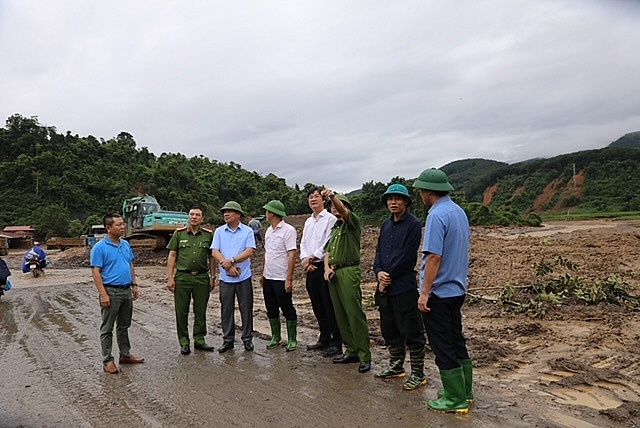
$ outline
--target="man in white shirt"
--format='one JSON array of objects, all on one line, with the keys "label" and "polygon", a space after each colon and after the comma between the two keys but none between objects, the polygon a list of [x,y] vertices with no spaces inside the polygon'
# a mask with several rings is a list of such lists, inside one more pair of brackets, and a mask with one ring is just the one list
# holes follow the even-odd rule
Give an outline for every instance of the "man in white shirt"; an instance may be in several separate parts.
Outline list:
[{"label": "man in white shirt", "polygon": [[300,248],[300,254],[302,267],[306,274],[306,288],[310,298],[314,314],[319,324],[320,334],[317,343],[306,346],[308,350],[322,350],[324,356],[328,357],[339,354],[342,350],[342,340],[335,317],[333,306],[329,292],[329,284],[324,278],[324,262],[325,252],[324,248],[330,237],[332,229],[336,221],[336,217],[325,209],[324,200],[321,194],[322,187],[311,187],[308,192],[308,202],[313,214],[305,221]]},{"label": "man in white shirt", "polygon": [[297,248],[297,234],[294,227],[286,223],[282,218],[286,216],[284,204],[278,200],[272,200],[263,207],[266,211],[266,218],[270,225],[265,234],[265,258],[261,282],[267,314],[270,323],[272,335],[271,341],[266,345],[267,349],[273,349],[281,343],[281,328],[279,312],[281,310],[286,320],[288,337],[287,351],[297,350],[297,314],[292,302],[293,280],[293,274],[295,265]]}]

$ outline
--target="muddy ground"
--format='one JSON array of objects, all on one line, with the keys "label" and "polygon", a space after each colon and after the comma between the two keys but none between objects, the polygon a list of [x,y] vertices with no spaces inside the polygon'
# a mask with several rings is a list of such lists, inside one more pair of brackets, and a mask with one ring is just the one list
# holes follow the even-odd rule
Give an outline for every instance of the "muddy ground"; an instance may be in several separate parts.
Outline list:
[{"label": "muddy ground", "polygon": [[[410,392],[401,391],[402,380],[379,381],[372,374],[384,366],[388,357],[379,331],[378,312],[370,305],[374,286],[371,269],[377,229],[366,229],[363,236],[364,297],[373,345],[373,371],[358,375],[356,365],[337,366],[315,352],[305,351],[305,345],[316,341],[317,330],[300,271],[296,275],[294,298],[300,322],[300,349],[295,352],[265,349],[269,330],[258,282],[254,278],[256,347],[253,353],[244,352],[237,334],[236,349],[225,354],[196,352],[180,357],[174,324],[172,296],[165,287],[164,253],[139,252],[138,271],[142,297],[135,304],[133,325],[130,331],[134,354],[147,358],[143,365],[124,367],[119,375],[105,375],[101,368],[98,334],[99,316],[98,296],[91,281],[86,251],[75,249],[50,254],[53,264],[44,277],[36,279],[19,272],[20,252],[4,257],[12,270],[14,288],[0,300],[0,392],[0,426],[18,427],[189,426],[443,426],[634,427],[640,425],[640,315],[636,304],[586,304],[574,298],[559,307],[548,308],[541,319],[539,311],[521,312],[517,301],[500,303],[495,302],[508,283],[520,292],[538,280],[533,266],[560,256],[578,265],[569,275],[585,285],[615,274],[630,287],[629,294],[640,294],[640,221],[591,221],[546,224],[543,228],[474,229],[468,301],[464,308],[465,333],[476,368],[476,402],[468,416],[439,415],[426,410],[426,400],[434,397],[440,383],[431,352],[427,354],[426,369],[429,381],[425,388]],[[221,342],[217,289],[210,301],[208,342],[217,347]],[[256,271],[261,271],[260,250],[255,258]]]}]

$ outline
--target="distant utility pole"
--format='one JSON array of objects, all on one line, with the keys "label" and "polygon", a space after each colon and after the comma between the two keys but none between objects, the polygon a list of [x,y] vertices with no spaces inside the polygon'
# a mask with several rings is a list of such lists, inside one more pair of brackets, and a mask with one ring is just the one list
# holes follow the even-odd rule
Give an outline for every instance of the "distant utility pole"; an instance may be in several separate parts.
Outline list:
[{"label": "distant utility pole", "polygon": [[576,181],[576,170],[575,163],[573,163],[573,184],[574,190],[577,186]]}]

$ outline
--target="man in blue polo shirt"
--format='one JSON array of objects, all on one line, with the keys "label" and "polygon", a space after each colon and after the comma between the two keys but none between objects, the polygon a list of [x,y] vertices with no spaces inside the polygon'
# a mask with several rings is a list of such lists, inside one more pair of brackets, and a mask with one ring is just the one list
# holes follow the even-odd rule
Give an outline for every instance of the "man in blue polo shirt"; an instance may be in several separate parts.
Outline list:
[{"label": "man in blue polo shirt", "polygon": [[255,348],[252,341],[253,335],[253,293],[251,263],[251,258],[254,254],[256,245],[253,230],[240,222],[244,213],[239,203],[230,200],[221,209],[225,224],[215,230],[211,246],[213,258],[218,262],[220,269],[220,285],[221,321],[223,333],[223,342],[218,351],[222,353],[234,348],[235,332],[235,321],[234,312],[236,295],[242,322],[242,340],[246,351],[251,351]]},{"label": "man in blue polo shirt", "polygon": [[128,242],[121,238],[125,232],[126,225],[122,217],[116,213],[104,215],[103,223],[107,231],[107,237],[96,244],[91,250],[90,261],[93,280],[99,293],[102,321],[100,329],[100,338],[102,351],[103,369],[106,373],[114,374],[119,372],[112,354],[114,324],[117,324],[116,335],[120,355],[119,364],[131,364],[142,363],[144,359],[133,356],[130,352],[131,348],[128,333],[131,323],[133,307],[133,301],[140,297],[133,266],[134,255]]}]

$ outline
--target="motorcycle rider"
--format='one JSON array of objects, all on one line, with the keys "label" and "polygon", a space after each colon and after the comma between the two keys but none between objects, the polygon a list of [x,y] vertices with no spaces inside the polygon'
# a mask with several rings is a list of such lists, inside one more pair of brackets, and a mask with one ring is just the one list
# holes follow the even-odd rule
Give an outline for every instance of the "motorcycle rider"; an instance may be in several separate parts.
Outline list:
[{"label": "motorcycle rider", "polygon": [[41,268],[45,268],[47,265],[46,259],[47,255],[46,251],[40,247],[40,243],[38,241],[34,241],[34,246],[28,251],[25,254],[22,265],[22,269],[23,273],[28,273],[30,270],[29,263],[30,265],[31,260],[37,260]]},{"label": "motorcycle rider", "polygon": [[0,296],[4,295],[4,291],[10,289],[10,282],[8,287],[7,285],[8,281],[9,283],[8,277],[12,275],[5,261],[0,257]]}]

